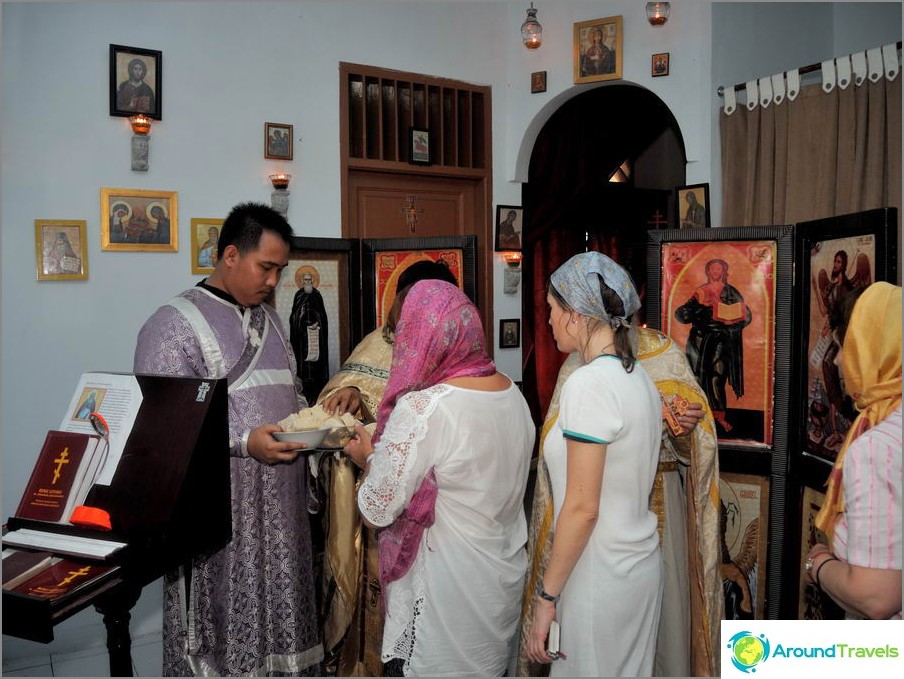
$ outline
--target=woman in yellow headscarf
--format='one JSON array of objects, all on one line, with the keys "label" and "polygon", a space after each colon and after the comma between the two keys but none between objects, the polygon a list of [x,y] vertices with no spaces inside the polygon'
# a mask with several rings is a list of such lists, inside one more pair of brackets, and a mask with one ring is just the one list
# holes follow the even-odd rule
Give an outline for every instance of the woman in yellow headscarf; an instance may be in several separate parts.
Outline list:
[{"label": "woman in yellow headscarf", "polygon": [[829,545],[817,544],[811,549],[806,562],[806,577],[845,609],[849,618],[901,619],[902,601],[902,287],[880,282],[842,300],[829,320],[841,350],[837,359],[845,391],[851,395],[859,412],[838,455],[829,479],[825,503],[816,518],[816,526],[828,536]]}]

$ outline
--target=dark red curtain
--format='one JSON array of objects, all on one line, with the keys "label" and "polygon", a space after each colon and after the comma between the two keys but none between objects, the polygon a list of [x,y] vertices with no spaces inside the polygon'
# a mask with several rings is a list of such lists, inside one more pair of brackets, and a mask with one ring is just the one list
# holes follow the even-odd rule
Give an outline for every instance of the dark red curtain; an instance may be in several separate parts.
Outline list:
[{"label": "dark red curtain", "polygon": [[524,266],[522,286],[523,354],[523,389],[536,423],[541,423],[547,411],[559,369],[566,356],[557,351],[548,323],[546,287],[550,273],[572,256],[590,249],[602,252],[629,269],[641,294],[646,280],[645,257],[648,225],[655,211],[667,215],[670,190],[638,190],[630,183],[610,183],[610,175],[626,160],[633,160],[669,127],[678,128],[672,116],[660,101],[651,102],[643,88],[620,85],[592,90],[565,103],[542,128],[532,152],[528,183],[523,186],[524,228]]}]

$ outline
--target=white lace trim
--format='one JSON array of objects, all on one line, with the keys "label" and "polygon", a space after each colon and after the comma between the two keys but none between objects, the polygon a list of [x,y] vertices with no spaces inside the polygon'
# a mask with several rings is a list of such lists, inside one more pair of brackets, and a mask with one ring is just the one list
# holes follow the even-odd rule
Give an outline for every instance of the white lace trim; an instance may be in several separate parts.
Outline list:
[{"label": "white lace trim", "polygon": [[441,399],[454,391],[449,385],[439,384],[422,391],[410,392],[399,399],[389,418],[382,436],[376,445],[369,473],[358,494],[358,506],[365,518],[377,527],[389,526],[402,512],[408,501],[405,490],[409,484],[412,466],[418,454],[418,445],[425,437],[428,431],[427,421]]},{"label": "white lace trim", "polygon": [[[404,663],[404,673],[407,677],[411,673],[410,666],[418,633],[419,621],[424,610],[426,597],[425,568],[425,549],[420,549],[410,572],[410,585],[407,577],[389,584],[387,594],[387,617],[385,623],[385,633],[381,660],[385,663],[395,658],[402,659]],[[391,637],[393,633],[397,636],[393,642]]]}]

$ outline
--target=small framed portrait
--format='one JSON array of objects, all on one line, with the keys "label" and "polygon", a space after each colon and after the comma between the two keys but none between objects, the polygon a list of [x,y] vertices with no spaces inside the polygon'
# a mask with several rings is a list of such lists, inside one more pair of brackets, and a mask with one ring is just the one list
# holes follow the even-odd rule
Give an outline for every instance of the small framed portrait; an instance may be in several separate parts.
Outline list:
[{"label": "small framed portrait", "polygon": [[110,188],[101,188],[101,250],[108,251],[178,252],[177,192]]},{"label": "small framed portrait", "polygon": [[409,162],[413,164],[426,165],[431,164],[432,160],[431,135],[429,130],[412,127],[409,130]]},{"label": "small framed portrait", "polygon": [[218,240],[224,219],[191,218],[191,252],[192,260],[191,273],[196,274],[209,274],[213,272],[217,259]]},{"label": "small framed portrait", "polygon": [[675,189],[676,207],[676,212],[678,216],[678,228],[710,228],[709,193],[709,183],[681,186]]},{"label": "small framed portrait", "polygon": [[110,44],[110,116],[128,117],[141,113],[158,120],[162,120],[162,51]]},{"label": "small framed portrait", "polygon": [[658,53],[651,56],[651,76],[654,77],[669,76],[669,53]]},{"label": "small framed portrait", "polygon": [[496,227],[495,251],[522,251],[523,210],[521,206],[498,205],[496,211]]},{"label": "small framed portrait", "polygon": [[622,16],[615,16],[606,18],[575,23],[573,52],[574,58],[574,84],[621,79],[623,69],[622,52],[623,43]]},{"label": "small framed portrait", "polygon": [[86,221],[78,220],[35,220],[36,254],[36,263],[37,281],[56,280],[83,280],[88,278],[88,268],[86,238]]},{"label": "small framed portrait", "polygon": [[531,74],[531,93],[542,93],[547,91],[547,71],[538,71]]},{"label": "small framed portrait", "polygon": [[521,332],[520,319],[501,319],[499,329],[499,348],[516,348],[520,347],[520,338]]},{"label": "small framed portrait", "polygon": [[293,160],[293,126],[288,124],[265,122],[264,149],[264,155],[266,159],[289,160]]}]

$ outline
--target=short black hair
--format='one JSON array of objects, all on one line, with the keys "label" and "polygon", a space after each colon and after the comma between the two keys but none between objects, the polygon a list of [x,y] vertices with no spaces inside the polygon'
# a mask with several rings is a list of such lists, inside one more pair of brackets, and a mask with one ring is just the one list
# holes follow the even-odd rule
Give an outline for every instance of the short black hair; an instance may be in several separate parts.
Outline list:
[{"label": "short black hair", "polygon": [[222,259],[226,247],[233,244],[242,255],[258,248],[261,236],[264,231],[270,231],[276,234],[287,244],[291,246],[291,240],[294,234],[291,227],[283,216],[271,207],[261,203],[245,202],[237,205],[232,209],[222,225],[218,242],[218,258]]},{"label": "short black hair", "polygon": [[400,291],[417,282],[423,280],[441,280],[457,286],[458,282],[446,263],[439,261],[422,260],[411,265],[400,274],[396,289]]}]

